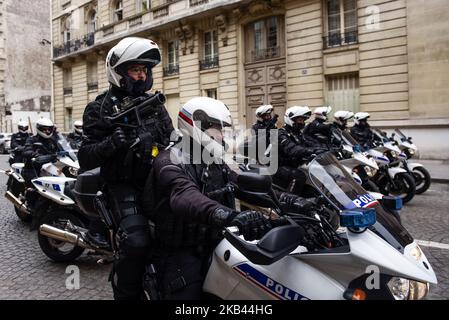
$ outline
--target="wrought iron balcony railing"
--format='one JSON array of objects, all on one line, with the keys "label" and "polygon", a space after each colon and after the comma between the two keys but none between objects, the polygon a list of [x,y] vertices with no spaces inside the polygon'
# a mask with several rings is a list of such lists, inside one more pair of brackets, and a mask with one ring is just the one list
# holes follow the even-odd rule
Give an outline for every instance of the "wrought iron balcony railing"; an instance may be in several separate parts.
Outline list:
[{"label": "wrought iron balcony railing", "polygon": [[98,82],[92,82],[87,84],[88,90],[89,91],[93,90],[97,90],[98,88]]},{"label": "wrought iron balcony railing", "polygon": [[208,3],[208,0],[190,0],[190,7],[199,5],[203,4]]},{"label": "wrought iron balcony railing", "polygon": [[219,66],[219,61],[218,56],[214,56],[212,57],[207,57],[205,60],[201,61],[200,62],[200,70],[205,70],[215,68]]},{"label": "wrought iron balcony railing", "polygon": [[281,52],[280,47],[268,47],[270,48],[256,50],[251,52],[252,61],[256,61],[269,59],[278,58],[281,56]]},{"label": "wrought iron balcony railing", "polygon": [[53,48],[53,57],[56,58],[70,53],[75,52],[81,49],[89,47],[93,45],[94,45],[95,39],[93,31],[92,33],[86,34],[83,38],[79,39],[75,39],[65,42],[63,45],[56,47]]},{"label": "wrought iron balcony railing", "polygon": [[175,64],[177,65],[170,65],[167,67],[163,68],[163,75],[164,77],[171,76],[179,74],[179,64]]},{"label": "wrought iron balcony railing", "polygon": [[325,49],[328,48],[337,47],[339,46],[351,44],[358,43],[358,32],[357,30],[353,30],[342,34],[338,33],[331,34],[327,37],[323,37],[323,45]]}]

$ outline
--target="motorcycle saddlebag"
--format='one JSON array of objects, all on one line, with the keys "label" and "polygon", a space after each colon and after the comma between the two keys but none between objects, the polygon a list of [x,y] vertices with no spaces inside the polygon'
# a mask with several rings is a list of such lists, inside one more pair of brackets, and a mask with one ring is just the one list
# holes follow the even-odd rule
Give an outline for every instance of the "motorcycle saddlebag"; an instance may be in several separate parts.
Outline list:
[{"label": "motorcycle saddlebag", "polygon": [[97,194],[97,192],[102,190],[103,180],[100,175],[100,168],[96,168],[78,175],[73,192],[76,202],[80,208],[86,215],[94,217],[98,217],[99,215],[95,209],[94,204],[94,200]]}]

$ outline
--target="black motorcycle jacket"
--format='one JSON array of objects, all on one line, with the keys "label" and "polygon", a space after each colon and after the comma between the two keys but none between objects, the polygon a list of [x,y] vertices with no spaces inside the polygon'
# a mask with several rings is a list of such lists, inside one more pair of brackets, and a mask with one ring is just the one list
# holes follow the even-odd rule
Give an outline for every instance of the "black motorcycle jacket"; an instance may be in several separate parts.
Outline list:
[{"label": "black motorcycle jacket", "polygon": [[328,139],[331,133],[331,125],[330,123],[326,123],[323,119],[316,118],[304,128],[303,133],[305,137],[314,139],[319,142],[322,143],[327,143],[327,139]]},{"label": "black motorcycle jacket", "polygon": [[370,146],[374,138],[373,134],[369,126],[370,125],[365,126],[361,126],[356,124],[350,130],[350,132],[353,137],[361,146],[365,147]]},{"label": "black motorcycle jacket", "polygon": [[[116,148],[111,137],[115,128],[108,123],[104,118],[119,112],[126,101],[129,97],[122,91],[114,86],[111,89],[97,97],[96,100],[88,104],[83,115],[83,141],[78,153],[79,162],[82,171],[89,170],[97,167],[101,167],[101,174],[106,182],[128,182],[134,185],[139,186],[143,184],[151,167],[134,151],[126,147],[120,148]],[[164,145],[168,145],[171,133],[174,129],[168,113],[163,105],[157,105],[152,110],[151,114],[143,119],[143,126],[140,128],[123,128],[124,131],[130,144],[135,141],[138,135],[150,133],[153,143]],[[145,96],[151,97],[151,95],[145,94]]]},{"label": "black motorcycle jacket", "polygon": [[315,145],[309,139],[305,139],[302,133],[294,132],[290,126],[285,125],[283,128],[279,129],[278,137],[279,157],[279,162],[280,166],[284,166],[297,167],[304,162],[305,158],[313,153]]},{"label": "black motorcycle jacket", "polygon": [[30,133],[26,133],[18,132],[11,135],[11,143],[10,145],[12,150],[20,146],[24,146],[26,142],[26,141],[31,135]]},{"label": "black motorcycle jacket", "polygon": [[70,146],[74,149],[79,149],[79,148],[81,145],[82,139],[82,135],[74,132],[70,132],[72,133],[68,134],[67,139],[70,144]]},{"label": "black motorcycle jacket", "polygon": [[234,209],[234,196],[231,189],[221,192],[214,192],[225,187],[227,183],[231,181],[231,170],[224,164],[212,164],[208,167],[201,164],[183,164],[172,160],[173,155],[180,154],[179,149],[174,148],[170,150],[161,152],[153,162],[155,198],[157,202],[155,213],[152,218],[155,224],[155,238],[159,248],[164,251],[176,250],[180,248],[208,247],[214,246],[221,237],[219,229],[212,226],[208,223],[210,215],[218,208],[223,207]]},{"label": "black motorcycle jacket", "polygon": [[[53,136],[49,138],[44,138],[39,135],[35,135],[28,138],[25,145],[22,155],[25,165],[24,167],[29,169],[38,167],[38,165],[32,163],[32,159],[39,156],[48,155],[56,155],[57,152],[61,150],[57,143],[57,137],[54,133]],[[37,143],[41,143],[43,145],[38,145]]]}]

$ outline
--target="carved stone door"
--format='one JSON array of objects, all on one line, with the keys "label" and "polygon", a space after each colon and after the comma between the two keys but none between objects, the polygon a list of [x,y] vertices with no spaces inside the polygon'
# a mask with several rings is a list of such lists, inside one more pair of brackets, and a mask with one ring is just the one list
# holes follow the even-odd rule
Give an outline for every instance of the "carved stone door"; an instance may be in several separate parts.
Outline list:
[{"label": "carved stone door", "polygon": [[285,58],[273,60],[248,64],[245,65],[246,84],[246,124],[249,129],[256,121],[255,110],[261,105],[266,104],[270,104],[274,106],[274,113],[279,115],[278,123],[283,122],[283,116],[286,106],[286,73]]}]

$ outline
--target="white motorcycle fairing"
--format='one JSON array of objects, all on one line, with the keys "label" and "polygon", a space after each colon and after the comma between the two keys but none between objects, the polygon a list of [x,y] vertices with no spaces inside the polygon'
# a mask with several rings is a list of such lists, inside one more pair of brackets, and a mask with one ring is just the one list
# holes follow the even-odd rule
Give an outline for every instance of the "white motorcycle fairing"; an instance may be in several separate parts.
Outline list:
[{"label": "white motorcycle fairing", "polygon": [[76,181],[76,179],[64,177],[50,177],[42,177],[31,180],[33,184],[39,193],[42,196],[59,204],[64,206],[68,205],[72,205],[76,203],[71,199],[71,198],[64,194],[65,187],[67,182],[72,182]]}]

